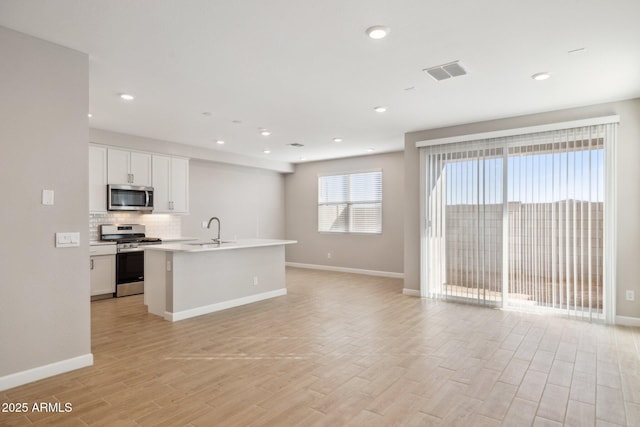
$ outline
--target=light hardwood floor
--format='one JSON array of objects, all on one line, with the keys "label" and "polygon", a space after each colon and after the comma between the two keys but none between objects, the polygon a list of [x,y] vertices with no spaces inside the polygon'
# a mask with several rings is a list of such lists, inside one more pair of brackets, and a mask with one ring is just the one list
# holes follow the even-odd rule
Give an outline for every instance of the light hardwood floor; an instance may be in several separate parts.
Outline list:
[{"label": "light hardwood floor", "polygon": [[94,366],[1,392],[1,402],[71,402],[72,413],[0,414],[0,425],[129,426],[290,426],[331,426],[452,425],[467,426],[640,425],[640,330],[606,326],[562,318],[526,314],[403,296],[401,280],[288,268],[286,296],[175,323],[147,314],[141,296],[92,302],[92,349],[95,359]]}]

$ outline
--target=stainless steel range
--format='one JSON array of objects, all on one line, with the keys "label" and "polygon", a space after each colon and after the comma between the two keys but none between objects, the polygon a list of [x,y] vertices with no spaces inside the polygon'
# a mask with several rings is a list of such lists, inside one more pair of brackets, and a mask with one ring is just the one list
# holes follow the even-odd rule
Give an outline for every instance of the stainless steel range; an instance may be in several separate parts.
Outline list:
[{"label": "stainless steel range", "polygon": [[116,256],[116,297],[140,294],[144,292],[144,245],[157,244],[162,243],[161,239],[146,236],[145,226],[140,224],[105,224],[100,226],[100,237],[102,241],[109,241],[116,242],[117,253]]}]

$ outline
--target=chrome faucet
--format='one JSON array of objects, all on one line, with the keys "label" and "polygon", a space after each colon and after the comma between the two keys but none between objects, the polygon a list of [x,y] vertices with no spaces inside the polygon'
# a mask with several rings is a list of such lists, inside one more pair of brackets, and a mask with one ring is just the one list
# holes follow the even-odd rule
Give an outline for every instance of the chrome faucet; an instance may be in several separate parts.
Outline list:
[{"label": "chrome faucet", "polygon": [[209,221],[207,227],[208,228],[212,227],[211,226],[211,224],[214,220],[217,221],[217,227],[218,225],[217,232],[217,238],[212,240],[216,243],[220,244],[221,243],[220,234],[220,221],[218,217],[212,217]]}]

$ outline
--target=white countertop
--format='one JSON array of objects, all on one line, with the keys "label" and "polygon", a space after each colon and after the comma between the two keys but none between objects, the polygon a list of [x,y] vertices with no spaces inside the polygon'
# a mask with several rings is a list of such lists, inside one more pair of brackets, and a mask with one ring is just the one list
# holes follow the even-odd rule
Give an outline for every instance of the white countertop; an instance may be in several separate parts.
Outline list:
[{"label": "white countertop", "polygon": [[194,241],[199,240],[198,238],[194,237],[174,237],[170,238],[162,238],[160,239],[164,242],[170,243],[188,241]]},{"label": "white countertop", "polygon": [[220,244],[199,240],[193,242],[175,243],[171,243],[156,245],[149,245],[144,247],[145,250],[176,252],[202,252],[228,250],[237,249],[259,247],[284,245],[298,243],[294,240],[264,239],[241,239],[236,241],[224,241]]},{"label": "white countertop", "polygon": [[[170,238],[162,238],[162,241],[169,243],[179,242],[198,241],[199,239],[195,237],[174,237]],[[114,241],[92,240],[89,242],[90,246],[115,245],[117,243]]]},{"label": "white countertop", "polygon": [[111,245],[115,245],[116,243],[112,241],[90,241],[90,246],[98,246]]}]

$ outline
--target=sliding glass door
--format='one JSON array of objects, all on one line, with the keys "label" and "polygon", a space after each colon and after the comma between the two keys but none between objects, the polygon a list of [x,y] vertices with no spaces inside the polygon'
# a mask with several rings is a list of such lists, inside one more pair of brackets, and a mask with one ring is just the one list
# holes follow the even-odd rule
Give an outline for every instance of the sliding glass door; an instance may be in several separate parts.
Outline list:
[{"label": "sliding glass door", "polygon": [[588,134],[575,130],[549,140],[536,141],[534,145],[509,147],[509,189],[508,194],[510,213],[509,278],[510,306],[531,306],[602,314],[603,304],[604,157],[604,142],[602,138],[590,138]]},{"label": "sliding glass door", "polygon": [[602,317],[604,304],[606,165],[605,160],[605,146],[613,137],[614,125],[599,125],[543,133],[432,146],[424,149],[425,228],[423,261],[427,295],[434,297],[507,307],[548,311],[561,311],[591,317]]},{"label": "sliding glass door", "polygon": [[503,153],[503,148],[474,148],[465,143],[447,151],[434,150],[428,157],[427,186],[430,190],[428,195],[427,222],[429,271],[430,295],[453,299],[473,300],[480,304],[501,304],[502,292]]}]

